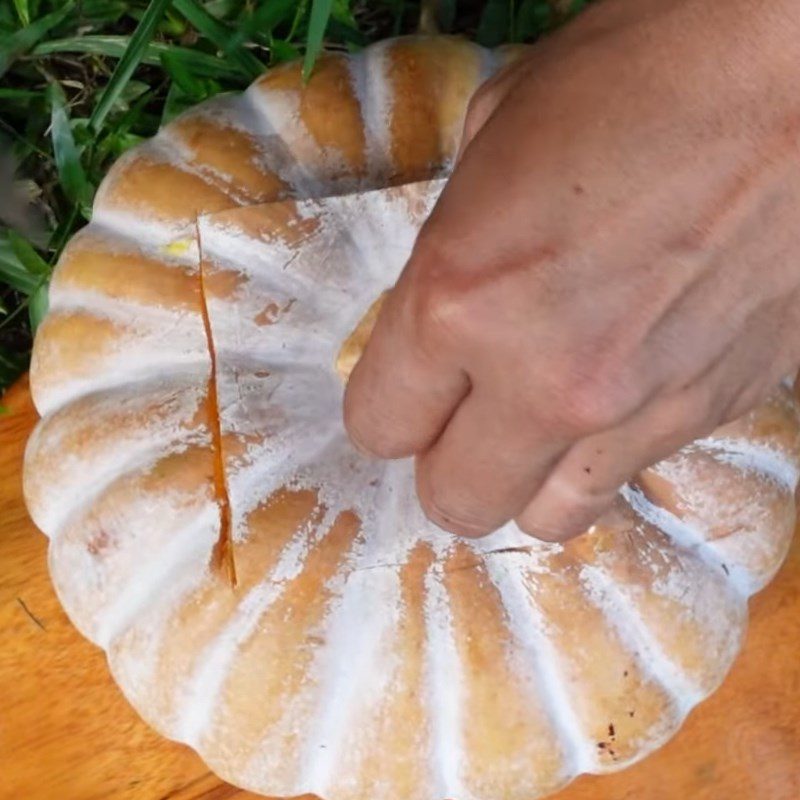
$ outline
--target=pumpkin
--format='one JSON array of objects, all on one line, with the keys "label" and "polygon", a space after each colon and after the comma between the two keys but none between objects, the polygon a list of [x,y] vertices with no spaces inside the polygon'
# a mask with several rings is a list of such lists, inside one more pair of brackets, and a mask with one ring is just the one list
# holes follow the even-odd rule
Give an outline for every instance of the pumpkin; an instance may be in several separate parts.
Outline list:
[{"label": "pumpkin", "polygon": [[350,447],[339,413],[345,380],[366,340],[380,297],[395,281],[451,166],[469,97],[509,56],[451,38],[394,39],[353,55],[327,55],[304,86],[297,64],[270,71],[241,96],[216,99],[185,114],[116,164],[98,194],[92,222],[67,247],[53,278],[50,311],[37,336],[31,372],[32,392],[42,418],[28,444],[24,477],[26,500],[36,524],[50,537],[49,568],[61,601],[77,628],[106,651],[115,680],[140,714],[166,736],[190,744],[222,778],[265,795],[317,794],[325,799],[528,800],[550,793],[580,773],[614,771],[645,756],[674,734],[690,709],[719,685],[741,646],[749,596],[771,580],[787,551],[793,527],[800,455],[800,418],[793,392],[783,384],[756,410],[639,475],[622,490],[614,508],[584,535],[565,545],[540,544],[509,524],[480,541],[459,540],[427,522],[415,498],[411,463],[370,460]]}]

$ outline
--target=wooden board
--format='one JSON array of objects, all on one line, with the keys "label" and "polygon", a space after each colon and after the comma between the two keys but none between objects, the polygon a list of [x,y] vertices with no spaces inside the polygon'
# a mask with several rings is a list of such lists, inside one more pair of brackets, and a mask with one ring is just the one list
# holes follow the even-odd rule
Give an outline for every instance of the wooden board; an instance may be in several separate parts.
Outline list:
[{"label": "wooden board", "polygon": [[[189,748],[161,739],[144,725],[110,681],[102,652],[81,638],[70,625],[50,585],[46,565],[46,541],[29,520],[21,498],[20,474],[24,444],[36,418],[25,383],[19,384],[4,397],[8,413],[0,419],[0,731],[0,798],[19,800],[227,800],[251,800],[255,797],[215,778]],[[800,796],[800,541],[797,536],[789,560],[773,584],[751,603],[751,625],[745,649],[720,691],[694,711],[678,736],[654,756],[627,770],[611,776],[582,776],[553,800],[797,800]]]}]

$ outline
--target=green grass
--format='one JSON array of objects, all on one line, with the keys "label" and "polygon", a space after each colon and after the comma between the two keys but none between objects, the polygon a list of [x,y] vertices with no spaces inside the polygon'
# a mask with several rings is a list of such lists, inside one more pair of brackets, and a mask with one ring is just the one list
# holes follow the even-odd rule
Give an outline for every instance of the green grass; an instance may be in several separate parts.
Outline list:
[{"label": "green grass", "polygon": [[[8,0],[0,3],[0,391],[10,385],[28,366],[32,335],[47,309],[47,283],[65,243],[90,217],[93,194],[110,164],[130,147],[155,134],[159,127],[187,108],[223,91],[244,89],[267,66],[302,57],[307,77],[323,47],[352,51],[384,37],[416,31],[420,13],[419,0],[127,0]],[[566,16],[553,11],[547,0],[422,0],[434,8],[440,29],[460,33],[488,45],[533,40]],[[567,16],[582,7],[587,0],[572,0]]]}]

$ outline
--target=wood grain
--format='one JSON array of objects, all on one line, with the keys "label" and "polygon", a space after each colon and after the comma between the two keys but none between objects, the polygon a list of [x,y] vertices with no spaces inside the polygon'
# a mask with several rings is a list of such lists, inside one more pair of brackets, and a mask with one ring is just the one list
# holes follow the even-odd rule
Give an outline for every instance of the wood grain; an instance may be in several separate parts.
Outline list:
[{"label": "wood grain", "polygon": [[[25,441],[36,419],[26,384],[22,381],[3,398],[9,412],[0,419],[0,683],[0,798],[35,800],[250,800],[256,796],[225,784],[209,772],[191,749],[159,738],[137,716],[112,683],[101,651],[81,638],[64,616],[47,576],[46,541],[29,520],[21,496],[21,464]],[[800,537],[796,537],[790,557],[774,583],[751,603],[751,624],[746,646],[723,688],[693,712],[681,732],[659,752],[629,770],[609,776],[582,776],[553,800],[797,800],[800,796]]]}]

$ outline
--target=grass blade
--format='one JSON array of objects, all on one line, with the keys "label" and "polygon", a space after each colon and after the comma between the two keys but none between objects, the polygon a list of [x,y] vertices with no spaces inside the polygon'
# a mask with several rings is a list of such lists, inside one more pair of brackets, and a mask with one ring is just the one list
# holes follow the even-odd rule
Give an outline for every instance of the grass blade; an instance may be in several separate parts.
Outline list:
[{"label": "grass blade", "polygon": [[292,43],[294,39],[299,26],[302,20],[306,19],[306,13],[308,8],[309,0],[297,0],[293,17],[288,33],[281,38],[288,43]]},{"label": "grass blade", "polygon": [[237,30],[233,33],[229,47],[238,47],[247,39],[254,39],[270,35],[276,26],[290,19],[299,7],[298,0],[270,0],[270,2],[257,7],[250,16],[244,18],[237,26]]},{"label": "grass blade", "polygon": [[215,84],[213,91],[209,91],[207,85],[210,82],[197,77],[181,57],[176,55],[172,52],[165,52],[162,57],[162,64],[165,71],[185,96],[196,103],[201,101],[211,94],[219,91],[219,86]]},{"label": "grass blade", "polygon": [[63,7],[8,35],[3,36],[0,40],[0,77],[4,74],[18,57],[26,53],[33,47],[52,29],[62,22],[74,8],[74,3],[70,0]]},{"label": "grass blade", "polygon": [[0,88],[0,100],[28,100],[41,97],[41,92],[30,90],[7,88]]},{"label": "grass blade", "polygon": [[328,32],[330,36],[346,44],[357,48],[361,48],[369,43],[369,39],[358,29],[331,16],[328,22]]},{"label": "grass blade", "polygon": [[97,132],[102,127],[106,117],[125,86],[130,79],[134,70],[140,62],[161,18],[172,0],[151,0],[139,24],[130,39],[128,47],[118,63],[90,118],[89,126]]},{"label": "grass blade", "polygon": [[81,30],[86,32],[101,27],[114,25],[130,11],[133,5],[129,0],[79,0]]},{"label": "grass blade", "polygon": [[161,126],[168,124],[174,118],[195,104],[193,98],[185,93],[177,81],[173,80],[168,90],[162,109]]},{"label": "grass blade", "polygon": [[0,280],[26,296],[30,294],[39,286],[41,278],[31,273],[20,260],[16,254],[7,235],[1,235],[0,240]]},{"label": "grass blade", "polygon": [[[161,66],[163,55],[168,52],[183,59],[184,63],[200,76],[241,81],[241,74],[238,69],[228,64],[224,60],[202,52],[178,46],[169,45],[159,42],[150,42],[141,56],[141,63],[153,66]],[[70,37],[41,43],[32,50],[33,56],[44,56],[58,53],[93,54],[122,60],[130,45],[131,37],[119,35],[86,36]]]},{"label": "grass blade", "polygon": [[236,17],[237,26],[244,15],[246,4],[249,8],[250,3],[245,4],[245,0],[204,0],[203,4],[207,11],[217,18],[223,18]]},{"label": "grass blade", "polygon": [[28,0],[14,0],[15,9],[22,25],[27,27],[30,23],[30,13]]},{"label": "grass blade", "polygon": [[531,41],[554,26],[555,15],[551,6],[544,0],[522,0],[516,16],[515,29],[515,40],[520,42]]},{"label": "grass blade", "polygon": [[243,74],[250,79],[257,77],[264,71],[265,67],[253,53],[240,46],[232,46],[233,30],[213,16],[196,0],[174,0],[174,7],[198,32],[226,54],[227,58],[237,65]]},{"label": "grass blade", "polygon": [[30,325],[32,333],[35,333],[39,325],[46,315],[49,306],[48,285],[41,285],[30,297],[28,308]]},{"label": "grass blade", "polygon": [[300,51],[293,45],[283,40],[275,39],[270,46],[271,65],[278,64],[297,59],[300,55]]},{"label": "grass blade", "polygon": [[476,36],[477,42],[486,47],[495,47],[505,41],[509,27],[509,0],[487,0],[482,12]]},{"label": "grass blade", "polygon": [[42,277],[50,276],[50,268],[46,262],[36,252],[31,244],[13,230],[9,230],[7,233],[9,243],[14,254],[25,270],[39,282]]},{"label": "grass blade", "polygon": [[57,170],[63,191],[69,200],[87,210],[91,203],[93,192],[80,161],[80,154],[76,146],[66,110],[64,95],[58,83],[50,83],[47,93],[51,108],[51,137]]},{"label": "grass blade", "polygon": [[306,47],[303,68],[303,78],[306,82],[310,78],[314,65],[321,50],[328,22],[331,15],[333,0],[313,0],[312,4],[306,43]]}]

